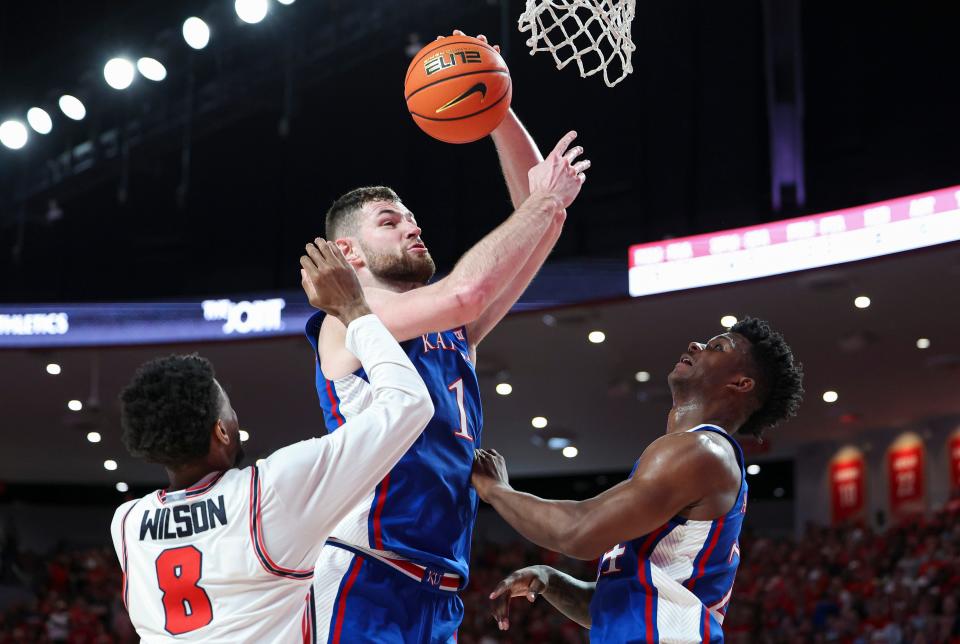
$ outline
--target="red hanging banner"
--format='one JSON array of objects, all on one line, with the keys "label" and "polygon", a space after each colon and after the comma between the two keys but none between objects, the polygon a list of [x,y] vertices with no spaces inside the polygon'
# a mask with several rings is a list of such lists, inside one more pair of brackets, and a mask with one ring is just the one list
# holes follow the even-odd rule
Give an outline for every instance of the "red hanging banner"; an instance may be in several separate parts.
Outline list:
[{"label": "red hanging banner", "polygon": [[831,494],[832,522],[838,524],[862,518],[865,506],[865,471],[863,455],[857,450],[843,450],[830,464],[829,479]]},{"label": "red hanging banner", "polygon": [[897,519],[923,512],[925,504],[925,456],[923,442],[914,435],[908,435],[897,440],[887,453],[887,465],[890,511],[893,518]]},{"label": "red hanging banner", "polygon": [[950,470],[951,493],[954,494],[960,491],[960,429],[951,435],[948,444],[948,454]]}]

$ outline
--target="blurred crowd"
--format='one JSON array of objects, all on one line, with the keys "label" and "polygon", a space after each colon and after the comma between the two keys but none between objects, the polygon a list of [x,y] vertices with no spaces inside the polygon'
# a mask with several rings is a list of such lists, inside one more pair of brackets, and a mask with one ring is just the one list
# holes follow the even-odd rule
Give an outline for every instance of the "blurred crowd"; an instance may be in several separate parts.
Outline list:
[{"label": "blurred crowd", "polygon": [[61,549],[47,556],[41,556],[27,550],[15,551],[9,544],[4,548],[0,576],[0,598],[5,598],[6,609],[0,612],[0,644],[63,642],[70,644],[122,644],[138,641],[123,605],[120,592],[122,581],[120,570],[112,547],[73,549]]},{"label": "blurred crowd", "polygon": [[733,601],[723,629],[729,642],[783,642],[900,643],[913,644],[939,642],[960,643],[960,558],[960,513],[955,503],[930,517],[917,517],[880,532],[858,526],[826,528],[808,526],[800,541],[744,537],[742,543],[743,558],[735,583]]},{"label": "blurred crowd", "polygon": [[[814,642],[914,644],[940,642],[960,643],[960,511],[953,505],[940,512],[881,531],[859,526],[836,528],[808,527],[800,540],[742,536],[743,556],[724,630],[728,642]],[[120,599],[121,577],[112,548],[63,549],[44,557],[5,545],[0,562],[0,598],[7,607],[0,611],[0,644],[18,642],[67,642],[71,644],[118,644],[137,641]],[[500,632],[490,614],[489,592],[510,571],[535,563],[548,564],[583,579],[592,579],[596,564],[576,561],[524,544],[503,545],[479,542],[475,547],[470,585],[462,595],[466,615],[459,633],[459,644],[528,643],[587,643],[588,633],[556,612],[541,598],[532,605],[522,598],[511,602],[510,631]]]}]

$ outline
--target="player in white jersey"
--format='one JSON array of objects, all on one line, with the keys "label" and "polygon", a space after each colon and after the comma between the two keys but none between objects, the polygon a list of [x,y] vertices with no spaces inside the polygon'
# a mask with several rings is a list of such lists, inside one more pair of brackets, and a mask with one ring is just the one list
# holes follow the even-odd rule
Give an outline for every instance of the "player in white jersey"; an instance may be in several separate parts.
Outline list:
[{"label": "player in white jersey", "polygon": [[723,642],[722,626],[740,557],[738,538],[747,503],[747,489],[742,451],[731,433],[759,434],[795,413],[802,395],[802,370],[782,336],[760,320],[746,318],[705,344],[692,342],[667,378],[674,398],[665,435],[654,441],[642,454],[628,480],[586,501],[550,501],[514,491],[508,484],[504,461],[497,453],[478,450],[472,479],[480,497],[492,504],[505,520],[533,543],[583,560],[600,559],[596,581],[585,583],[546,566],[535,566],[514,572],[493,590],[494,616],[502,630],[509,627],[508,604],[510,597],[524,596],[532,602],[540,593],[562,613],[588,629],[593,643],[654,642]]},{"label": "player in white jersey", "polygon": [[358,501],[369,494],[420,434],[434,412],[426,386],[403,351],[367,305],[356,275],[335,244],[319,240],[301,260],[304,287],[312,291],[310,300],[347,325],[347,347],[363,364],[373,389],[372,404],[349,420],[350,430],[306,440],[278,450],[258,465],[237,469],[242,454],[237,417],[209,362],[198,356],[172,356],[143,364],[121,396],[124,440],[132,454],[166,466],[170,487],[124,504],[116,511],[110,530],[124,574],[123,600],[142,641],[265,642],[314,641],[311,581],[314,563],[329,532]]}]

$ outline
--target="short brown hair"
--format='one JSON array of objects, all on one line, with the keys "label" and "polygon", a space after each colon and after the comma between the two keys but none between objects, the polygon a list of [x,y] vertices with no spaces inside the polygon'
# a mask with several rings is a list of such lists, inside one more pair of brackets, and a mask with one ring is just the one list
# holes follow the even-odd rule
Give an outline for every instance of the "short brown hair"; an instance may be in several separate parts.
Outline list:
[{"label": "short brown hair", "polygon": [[368,186],[354,189],[339,197],[331,206],[326,214],[325,223],[326,237],[330,240],[335,240],[355,233],[357,229],[357,216],[365,204],[375,201],[392,201],[399,202],[400,198],[392,188],[382,186]]}]

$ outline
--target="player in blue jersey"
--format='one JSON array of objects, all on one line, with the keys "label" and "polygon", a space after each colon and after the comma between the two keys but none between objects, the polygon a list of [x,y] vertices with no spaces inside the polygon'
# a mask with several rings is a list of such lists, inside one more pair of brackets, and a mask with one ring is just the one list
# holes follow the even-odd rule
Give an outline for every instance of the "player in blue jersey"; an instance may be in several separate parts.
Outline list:
[{"label": "player in blue jersey", "polygon": [[784,339],[764,322],[749,317],[704,344],[692,342],[668,377],[673,399],[665,435],[651,443],[638,460],[629,479],[594,498],[583,501],[548,501],[511,489],[503,459],[497,453],[478,449],[473,478],[478,493],[524,536],[540,546],[583,560],[600,559],[596,581],[580,581],[544,565],[515,571],[493,590],[494,616],[502,630],[509,627],[508,604],[511,597],[524,596],[531,602],[541,594],[563,614],[590,630],[590,642],[722,642],[722,622],[727,609],[740,556],[738,538],[747,503],[747,488],[742,451],[731,435],[738,432],[757,435],[795,414],[802,396],[802,370]]},{"label": "player in blue jersey", "polygon": [[[512,111],[492,135],[516,211],[466,253],[446,277],[428,284],[435,268],[413,214],[394,191],[385,187],[358,188],[338,198],[326,215],[326,236],[336,242],[357,272],[370,306],[402,345],[430,391],[436,413],[423,434],[373,492],[333,532],[317,563],[315,581],[318,633],[321,640],[333,642],[454,642],[464,607],[456,593],[466,584],[477,497],[469,482],[475,450],[481,441],[482,415],[475,365],[476,347],[511,308],[537,272],[560,235],[568,207],[579,193],[590,161],[578,160],[583,149],[571,146],[576,134],[567,133],[545,159]],[[333,431],[370,404],[370,385],[358,361],[344,347],[345,326],[333,317],[316,314],[307,325],[307,336],[317,352],[316,385],[328,430]]]}]

